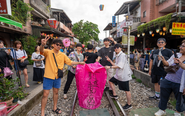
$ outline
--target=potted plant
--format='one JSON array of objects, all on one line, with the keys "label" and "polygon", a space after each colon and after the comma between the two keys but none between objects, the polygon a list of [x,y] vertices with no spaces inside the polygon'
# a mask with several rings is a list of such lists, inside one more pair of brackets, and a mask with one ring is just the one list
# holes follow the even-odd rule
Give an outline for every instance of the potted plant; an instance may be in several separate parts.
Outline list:
[{"label": "potted plant", "polygon": [[8,104],[6,105],[11,105],[13,100],[12,93],[13,95],[15,85],[14,82],[13,78],[12,80],[8,80],[7,78],[0,78],[0,100],[1,102],[5,102]]},{"label": "potted plant", "polygon": [[12,79],[8,80],[7,78],[0,78],[0,102],[8,102],[7,105],[11,105],[14,98],[16,100],[25,98],[27,95],[27,93],[24,93],[24,86],[17,86],[17,82],[18,83],[20,82],[19,78]]},{"label": "potted plant", "polygon": [[29,93],[25,93],[24,90],[24,86],[20,86],[16,89],[15,90],[13,93],[13,99],[14,97],[13,103],[15,103],[19,100],[21,100],[25,98],[28,94]]}]

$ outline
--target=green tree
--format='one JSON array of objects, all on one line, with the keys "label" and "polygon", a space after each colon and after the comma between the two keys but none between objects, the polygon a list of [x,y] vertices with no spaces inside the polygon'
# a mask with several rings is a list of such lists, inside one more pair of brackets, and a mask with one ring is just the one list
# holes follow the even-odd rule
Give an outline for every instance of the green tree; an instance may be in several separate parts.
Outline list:
[{"label": "green tree", "polygon": [[74,24],[72,30],[74,34],[79,40],[81,43],[86,43],[88,41],[92,39],[93,40],[97,41],[99,40],[98,35],[100,32],[98,28],[98,25],[88,21],[84,22],[82,21],[84,20],[80,20],[80,21]]}]

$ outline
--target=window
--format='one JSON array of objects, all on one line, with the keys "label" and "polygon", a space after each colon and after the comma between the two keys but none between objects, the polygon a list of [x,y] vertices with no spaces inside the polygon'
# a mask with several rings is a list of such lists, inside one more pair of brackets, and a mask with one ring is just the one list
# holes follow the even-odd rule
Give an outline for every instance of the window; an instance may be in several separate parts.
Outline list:
[{"label": "window", "polygon": [[146,11],[144,11],[143,14],[143,18],[146,17]]}]

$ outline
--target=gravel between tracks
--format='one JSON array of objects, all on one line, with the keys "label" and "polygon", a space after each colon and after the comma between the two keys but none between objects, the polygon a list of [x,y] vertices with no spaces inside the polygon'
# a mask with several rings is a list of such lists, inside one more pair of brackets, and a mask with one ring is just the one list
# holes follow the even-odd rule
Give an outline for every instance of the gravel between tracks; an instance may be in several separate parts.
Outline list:
[{"label": "gravel between tracks", "polygon": [[[131,80],[130,83],[130,88],[132,96],[132,109],[146,108],[153,107],[158,107],[158,100],[149,100],[149,98],[147,97],[154,95],[154,91],[150,90],[152,89],[145,86],[141,83],[136,82],[136,80]],[[45,110],[45,114],[46,112],[47,116],[69,116],[70,113],[73,100],[76,89],[75,78],[73,81],[67,95],[68,95],[68,98],[64,100],[63,97],[63,91],[65,83],[67,79],[65,76],[62,80],[62,86],[59,91],[59,96],[58,103],[57,107],[61,109],[62,110],[62,114],[58,115],[57,114],[52,112],[53,103],[52,94],[52,90],[51,90],[49,95],[47,104]],[[109,102],[104,92],[101,102],[101,106],[97,109],[103,108],[107,108],[111,116],[114,116],[113,111]],[[123,107],[126,103],[126,95],[124,91],[120,91],[117,86],[116,89],[119,98],[118,100]],[[29,116],[39,116],[41,112],[41,103],[37,105],[26,115]],[[77,100],[74,112],[75,114],[75,116],[79,116],[79,111],[82,110],[87,110],[83,108],[81,108],[78,104],[78,100]],[[173,109],[172,104],[171,106],[168,102],[168,107],[169,109]],[[127,110],[126,112],[127,116],[128,114],[130,111],[131,110]]]}]

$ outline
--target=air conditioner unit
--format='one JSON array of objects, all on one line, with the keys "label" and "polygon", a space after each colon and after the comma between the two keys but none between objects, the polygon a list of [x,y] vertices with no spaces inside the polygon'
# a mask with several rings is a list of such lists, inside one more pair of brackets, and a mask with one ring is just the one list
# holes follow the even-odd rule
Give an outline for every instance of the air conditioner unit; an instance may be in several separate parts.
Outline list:
[{"label": "air conditioner unit", "polygon": [[46,22],[42,19],[40,24],[43,24],[44,26],[45,23]]}]

